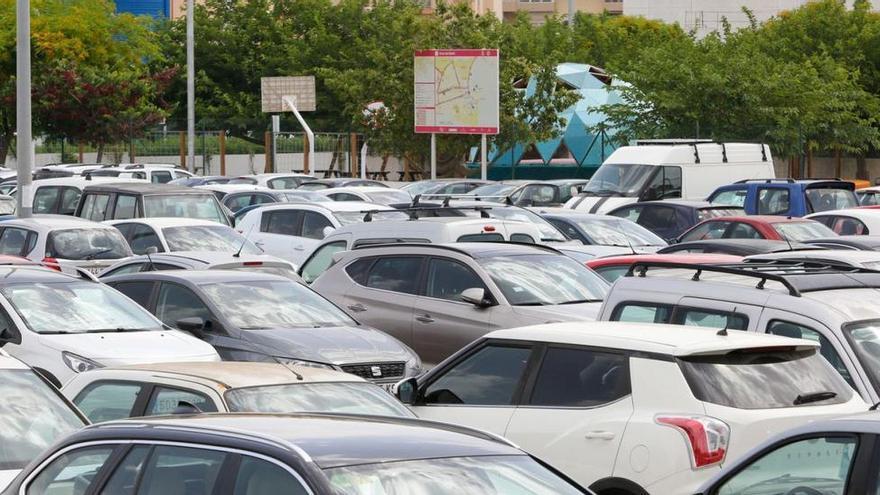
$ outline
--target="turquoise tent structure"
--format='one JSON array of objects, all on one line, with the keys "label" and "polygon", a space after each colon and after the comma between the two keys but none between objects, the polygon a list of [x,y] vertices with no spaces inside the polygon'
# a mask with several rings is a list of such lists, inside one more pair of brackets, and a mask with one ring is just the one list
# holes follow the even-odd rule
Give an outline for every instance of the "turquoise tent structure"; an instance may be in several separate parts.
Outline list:
[{"label": "turquoise tent structure", "polygon": [[[557,76],[560,84],[579,94],[580,98],[576,103],[561,113],[567,123],[557,138],[543,142],[518,144],[507,150],[490,149],[488,155],[489,167],[488,174],[490,179],[547,179],[581,177],[589,177],[616,147],[609,138],[614,130],[590,130],[601,125],[606,119],[606,115],[597,109],[603,105],[621,102],[620,93],[611,86],[612,79],[603,69],[586,64],[564,63],[557,66]],[[469,168],[474,168],[479,175],[479,150],[475,148],[472,152]],[[536,81],[532,78],[523,90],[529,96],[535,93]]]}]

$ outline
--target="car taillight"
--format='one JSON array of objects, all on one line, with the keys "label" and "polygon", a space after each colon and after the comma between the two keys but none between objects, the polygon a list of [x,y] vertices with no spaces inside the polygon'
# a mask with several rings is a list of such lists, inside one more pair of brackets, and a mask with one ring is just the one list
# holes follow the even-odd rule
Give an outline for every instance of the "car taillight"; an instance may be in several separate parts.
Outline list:
[{"label": "car taillight", "polygon": [[490,225],[485,225],[483,229],[484,232],[495,232],[496,230],[496,228],[494,226]]},{"label": "car taillight", "polygon": [[678,429],[684,435],[690,446],[693,466],[699,468],[719,463],[723,461],[727,452],[730,434],[730,429],[728,425],[718,419],[706,416],[695,415],[691,416],[662,415],[655,418],[656,423]]},{"label": "car taillight", "polygon": [[257,261],[251,261],[247,262],[245,262],[244,261],[243,266],[262,266],[263,264],[263,262]]},{"label": "car taillight", "polygon": [[62,271],[59,262],[54,258],[48,257],[44,257],[41,263],[45,267],[59,271]]}]

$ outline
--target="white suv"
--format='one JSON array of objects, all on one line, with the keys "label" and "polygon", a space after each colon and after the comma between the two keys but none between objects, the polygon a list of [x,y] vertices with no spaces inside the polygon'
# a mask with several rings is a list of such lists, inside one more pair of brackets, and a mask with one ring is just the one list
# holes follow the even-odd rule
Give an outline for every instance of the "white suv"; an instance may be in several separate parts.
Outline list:
[{"label": "white suv", "polygon": [[495,331],[469,345],[421,377],[398,383],[396,393],[421,418],[460,424],[501,434],[600,495],[691,494],[722,467],[771,435],[818,418],[867,410],[867,405],[819,354],[816,342],[736,331],[722,331],[666,325],[570,322]]}]

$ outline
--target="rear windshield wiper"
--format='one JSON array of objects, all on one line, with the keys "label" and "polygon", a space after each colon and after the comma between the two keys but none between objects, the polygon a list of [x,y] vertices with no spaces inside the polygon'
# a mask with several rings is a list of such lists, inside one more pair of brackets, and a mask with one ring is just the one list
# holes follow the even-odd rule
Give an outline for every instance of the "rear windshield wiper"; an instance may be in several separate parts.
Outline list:
[{"label": "rear windshield wiper", "polygon": [[835,398],[838,394],[835,392],[827,391],[818,392],[805,394],[801,394],[797,396],[793,403],[795,405],[801,405],[815,402],[819,402]]},{"label": "rear windshield wiper", "polygon": [[514,304],[514,306],[544,306],[549,304],[547,303],[546,303],[538,301],[533,301],[535,302],[526,302],[522,303]]},{"label": "rear windshield wiper", "polygon": [[583,303],[587,303],[600,302],[603,300],[601,299],[583,299],[579,300],[575,300],[558,303],[560,305],[578,304]]},{"label": "rear windshield wiper", "polygon": [[92,260],[96,257],[110,252],[113,251],[113,248],[105,248],[107,249],[103,249],[92,252],[83,257],[83,260]]}]

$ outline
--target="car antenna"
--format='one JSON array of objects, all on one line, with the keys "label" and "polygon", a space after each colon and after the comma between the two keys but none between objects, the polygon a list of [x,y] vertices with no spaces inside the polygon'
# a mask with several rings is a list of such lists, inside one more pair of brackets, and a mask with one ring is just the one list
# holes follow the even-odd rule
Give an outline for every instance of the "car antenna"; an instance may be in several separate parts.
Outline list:
[{"label": "car antenna", "polygon": [[233,255],[234,258],[239,258],[243,249],[248,241],[249,237],[257,223],[253,223],[255,224],[252,224],[247,234],[245,235],[239,248]]},{"label": "car antenna", "polygon": [[631,241],[628,236],[626,236],[623,232],[623,224],[622,219],[618,218],[617,222],[619,226],[622,235],[633,255],[637,255],[638,254],[634,248]]},{"label": "car antenna", "polygon": [[733,309],[729,314],[726,320],[723,328],[716,333],[716,335],[721,336],[728,336],[728,327],[731,320],[735,315],[737,307],[735,305]]},{"label": "car antenna", "polygon": [[151,257],[151,255],[156,253],[159,250],[154,246],[149,246],[145,251],[146,256],[148,260],[149,271],[153,271],[154,267],[154,263]]},{"label": "car antenna", "polygon": [[298,381],[302,381],[304,380],[303,376],[294,369],[293,365],[285,363],[285,367],[293,374],[294,374]]},{"label": "car antenna", "polygon": [[793,247],[788,235],[783,233],[783,238],[786,242],[790,251],[794,251]]}]

